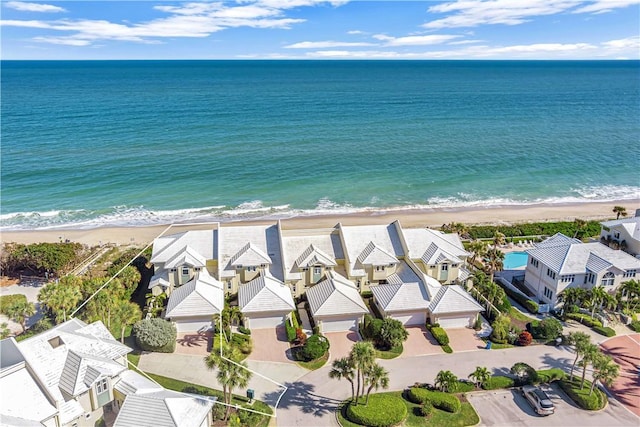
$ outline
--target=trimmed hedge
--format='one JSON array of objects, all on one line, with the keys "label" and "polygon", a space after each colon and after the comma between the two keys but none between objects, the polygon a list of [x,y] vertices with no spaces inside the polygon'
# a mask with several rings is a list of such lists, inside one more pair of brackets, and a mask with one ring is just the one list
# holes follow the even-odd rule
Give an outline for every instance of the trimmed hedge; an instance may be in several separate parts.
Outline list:
[{"label": "trimmed hedge", "polygon": [[288,342],[293,343],[296,339],[296,328],[294,328],[291,324],[290,319],[285,320],[285,328]]},{"label": "trimmed hedge", "polygon": [[303,359],[303,361],[311,361],[319,358],[323,356],[329,349],[330,344],[327,338],[321,335],[313,335],[308,338],[299,354]]},{"label": "trimmed hedge", "polygon": [[550,382],[564,379],[566,376],[565,372],[558,368],[552,368],[545,370],[540,370],[536,371],[537,373],[537,378],[536,383],[548,383]]},{"label": "trimmed hedge", "polygon": [[442,346],[442,348],[444,352],[449,354],[453,353],[453,349],[447,344],[447,345]]},{"label": "trimmed hedge", "polygon": [[414,403],[419,404],[423,404],[426,402],[430,402],[434,407],[450,413],[455,413],[461,410],[461,403],[457,396],[448,393],[437,391],[433,391],[422,388],[414,387],[409,389],[407,395],[409,400]]},{"label": "trimmed hedge", "polygon": [[640,321],[636,321],[632,321],[630,324],[626,325],[635,332],[640,332]]},{"label": "trimmed hedge", "polygon": [[559,385],[565,392],[580,408],[588,410],[599,410],[605,407],[607,399],[600,389],[596,387],[591,395],[589,395],[591,384],[588,380],[585,380],[584,387],[580,389],[581,380],[579,378],[575,378],[571,381],[567,380],[567,379],[559,381]]},{"label": "trimmed hedge", "polygon": [[536,302],[529,299],[521,294],[514,291],[504,286],[503,288],[506,294],[525,308],[532,314],[538,314],[539,307]]},{"label": "trimmed hedge", "polygon": [[449,343],[449,338],[446,332],[443,328],[439,327],[431,327],[431,332],[434,337],[438,343],[442,346],[448,345]]},{"label": "trimmed hedge", "polygon": [[492,390],[506,388],[510,388],[515,386],[515,380],[512,378],[504,376],[491,376],[490,380],[484,383],[481,387],[485,390]]},{"label": "trimmed hedge", "polygon": [[612,337],[616,335],[616,334],[615,330],[609,327],[601,327],[597,326],[592,328],[594,331],[598,333],[607,337]]},{"label": "trimmed hedge", "polygon": [[348,404],[346,412],[346,418],[350,421],[364,426],[379,427],[388,427],[396,425],[402,422],[407,416],[407,407],[402,399],[394,396],[386,395],[374,394],[369,396],[369,402],[367,406],[362,405]]},{"label": "trimmed hedge", "polygon": [[152,318],[139,321],[134,325],[133,330],[135,337],[136,343],[142,350],[155,352],[168,353],[175,352],[177,333],[176,326],[172,323],[160,318]]},{"label": "trimmed hedge", "polygon": [[578,321],[586,326],[591,327],[603,327],[602,323],[598,320],[586,314],[578,313],[566,313],[566,318]]}]

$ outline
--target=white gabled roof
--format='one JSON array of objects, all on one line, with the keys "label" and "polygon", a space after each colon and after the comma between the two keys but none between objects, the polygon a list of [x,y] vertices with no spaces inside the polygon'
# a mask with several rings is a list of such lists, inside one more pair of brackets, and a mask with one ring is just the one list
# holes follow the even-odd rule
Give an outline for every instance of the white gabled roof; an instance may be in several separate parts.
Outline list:
[{"label": "white gabled roof", "polygon": [[480,312],[485,309],[472,297],[463,289],[458,285],[447,285],[442,286],[434,298],[429,308],[432,313],[437,314],[442,314],[468,312]]},{"label": "white gabled roof", "polygon": [[590,243],[583,243],[577,239],[573,239],[559,233],[540,243],[536,244],[536,248],[525,251],[531,256],[536,259],[555,272],[561,275],[574,274],[582,274],[588,271],[596,273],[614,267],[620,270],[640,269],[640,260],[622,251],[612,249],[598,242]]},{"label": "white gabled roof", "polygon": [[59,388],[70,396],[78,396],[86,391],[98,380],[105,377],[113,377],[126,370],[126,367],[109,359],[73,351],[69,350],[62,373],[60,377]]},{"label": "white gabled roof", "polygon": [[168,270],[162,269],[161,271],[155,274],[150,280],[148,287],[149,290],[157,286],[159,286],[166,289],[166,288],[170,287],[169,277],[168,274]]},{"label": "white gabled roof", "polygon": [[177,288],[171,293],[167,306],[165,317],[202,316],[218,314],[221,312],[224,306],[224,293],[222,284],[208,274],[205,268],[198,273],[197,277],[185,284]]},{"label": "white gabled roof", "polygon": [[243,266],[259,266],[265,264],[271,264],[272,262],[268,255],[261,250],[250,242],[242,248],[232,257],[230,261],[230,265],[234,267]]},{"label": "white gabled roof", "polygon": [[114,385],[114,389],[125,395],[150,393],[164,390],[164,388],[143,376],[132,370],[127,370],[120,375],[118,382]]},{"label": "white gabled roof", "polygon": [[[350,276],[365,276],[366,272],[361,266],[359,259],[371,242],[382,251],[376,250],[376,257],[379,256],[389,260],[388,255],[392,255],[396,259],[404,256],[401,240],[395,222],[387,225],[372,225],[350,226],[339,225],[339,229],[344,243],[344,251],[348,255]],[[380,256],[380,251],[385,254]],[[362,259],[367,259],[366,254]]]},{"label": "white gabled roof", "polygon": [[164,264],[164,269],[176,268],[183,265],[189,265],[193,267],[206,267],[206,263],[207,261],[205,257],[198,253],[192,248],[190,246],[186,246],[180,250]]},{"label": "white gabled roof", "polygon": [[167,262],[183,251],[188,247],[192,252],[197,254],[206,260],[211,260],[215,258],[214,251],[214,230],[193,230],[167,236],[163,236],[155,239],[153,245],[151,261],[154,264]]},{"label": "white gabled roof", "polygon": [[169,390],[163,390],[149,393],[128,395],[125,400],[115,420],[114,427],[138,427],[143,426],[166,427],[200,427],[207,418],[213,404],[211,400],[193,397],[189,395]]},{"label": "white gabled roof", "polygon": [[436,230],[428,229],[403,229],[403,233],[411,259],[420,259],[426,264],[437,264],[444,261],[448,261],[452,263],[462,263],[462,258],[469,256],[469,253],[465,250],[459,237],[457,234],[446,234]]},{"label": "white gabled roof", "polygon": [[238,297],[239,305],[242,313],[263,312],[289,312],[295,309],[295,304],[290,289],[281,282],[269,274],[265,274],[257,277],[249,283],[239,286]]},{"label": "white gabled roof", "polygon": [[332,267],[337,265],[335,261],[332,256],[327,254],[323,251],[312,244],[310,244],[308,248],[298,257],[295,264],[299,268],[309,267],[320,264],[328,267]]},{"label": "white gabled roof", "polygon": [[357,289],[354,284],[347,279],[334,272],[330,271],[326,273],[329,278],[306,290],[306,295],[313,316],[327,316],[345,314],[363,314],[369,312]]},{"label": "white gabled roof", "polygon": [[386,265],[393,264],[397,264],[398,260],[395,255],[391,254],[383,248],[377,245],[372,241],[370,241],[360,254],[357,259],[360,264],[365,265],[381,266]]},{"label": "white gabled roof", "polygon": [[636,240],[640,240],[640,216],[632,217],[602,222],[600,224],[610,229],[620,228],[624,228],[628,234]]},{"label": "white gabled roof", "polygon": [[[49,395],[57,402],[61,423],[65,424],[85,413],[81,405],[75,400],[64,395],[61,386],[62,374],[70,352],[83,355],[87,355],[98,360],[117,360],[133,350],[115,340],[106,327],[100,321],[87,325],[75,318],[17,344],[32,371]],[[95,378],[100,374],[99,370],[87,370],[88,378]],[[51,339],[54,344],[50,344]]]},{"label": "white gabled roof", "polygon": [[385,312],[427,309],[430,302],[427,293],[421,283],[416,282],[410,283],[392,283],[380,285],[371,285],[370,289],[378,302],[382,307]]}]

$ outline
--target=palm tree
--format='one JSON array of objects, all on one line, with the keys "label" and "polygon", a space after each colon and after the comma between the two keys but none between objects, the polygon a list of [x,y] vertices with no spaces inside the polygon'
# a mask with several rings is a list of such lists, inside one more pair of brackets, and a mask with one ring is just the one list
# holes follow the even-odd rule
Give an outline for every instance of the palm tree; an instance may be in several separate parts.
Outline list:
[{"label": "palm tree", "polygon": [[435,379],[435,386],[441,390],[441,391],[446,392],[454,388],[458,380],[458,378],[450,371],[444,371],[440,370]]},{"label": "palm tree", "polygon": [[483,384],[490,380],[491,376],[490,371],[485,367],[477,366],[474,372],[469,375],[469,379],[470,378],[474,380],[478,388],[481,388]]},{"label": "palm tree", "polygon": [[574,224],[576,230],[573,237],[577,239],[578,235],[582,236],[586,230],[587,226],[588,226],[588,222],[582,219],[576,218],[575,217]]},{"label": "palm tree", "polygon": [[251,378],[252,374],[246,363],[241,361],[241,355],[237,349],[232,349],[228,348],[227,354],[229,354],[229,358],[222,357],[215,351],[203,359],[208,370],[218,369],[216,378],[223,388],[223,399],[227,406],[227,410],[225,416],[225,420],[228,419],[231,408],[231,398],[233,394],[233,390],[238,387],[243,388],[247,387],[248,383]]},{"label": "palm tree", "polygon": [[585,299],[587,291],[581,288],[570,287],[565,289],[559,294],[559,298],[563,303],[563,307],[565,310],[574,305],[580,306]]},{"label": "palm tree", "polygon": [[595,387],[596,382],[599,381],[608,387],[610,387],[613,382],[619,375],[620,368],[609,355],[600,354],[593,362],[593,379],[590,390],[589,395],[591,395]]},{"label": "palm tree", "polygon": [[496,231],[493,237],[493,244],[494,248],[497,248],[498,246],[506,244],[506,238],[505,234],[497,230]]},{"label": "palm tree", "polygon": [[617,215],[616,218],[617,219],[621,218],[619,217],[621,216],[626,217],[627,215],[626,208],[622,206],[614,206],[613,211]]},{"label": "palm tree", "polygon": [[475,265],[475,262],[478,257],[481,258],[485,256],[487,248],[487,244],[484,242],[479,240],[475,240],[469,244],[468,248],[472,255],[469,262],[471,265]]},{"label": "palm tree", "polygon": [[594,317],[596,308],[601,308],[602,304],[606,299],[608,295],[606,291],[603,286],[596,286],[588,292],[588,293],[592,308],[591,317]]},{"label": "palm tree", "polygon": [[587,367],[591,364],[598,358],[601,353],[599,348],[596,344],[590,343],[584,347],[582,360],[579,362],[579,366],[583,368],[581,380],[581,389],[583,388],[585,380],[586,372]]},{"label": "palm tree", "polygon": [[583,332],[571,332],[568,336],[567,341],[570,346],[572,346],[576,354],[576,357],[573,363],[571,368],[570,381],[572,380],[575,367],[577,363],[579,358],[583,355],[587,345],[591,344],[591,337],[587,334]]},{"label": "palm tree", "polygon": [[4,339],[10,336],[11,332],[11,331],[8,327],[8,323],[4,322],[0,324],[0,339]]},{"label": "palm tree", "polygon": [[503,252],[496,248],[492,248],[487,251],[487,267],[490,273],[490,281],[493,282],[495,272],[502,270],[503,266],[503,261],[505,256]]},{"label": "palm tree", "polygon": [[243,314],[238,306],[229,306],[224,308],[227,310],[230,324],[237,324],[239,325],[243,320]]},{"label": "palm tree", "polygon": [[137,268],[131,265],[130,265],[123,269],[117,277],[122,283],[126,291],[126,294],[129,299],[138,286],[141,280],[141,275]]},{"label": "palm tree", "polygon": [[377,391],[381,387],[386,390],[389,386],[389,375],[388,371],[381,366],[375,363],[368,367],[365,373],[366,382],[369,386],[366,393],[366,397],[365,406],[369,405],[368,404],[370,393],[374,387]]},{"label": "palm tree", "polygon": [[346,357],[333,361],[331,370],[329,373],[329,378],[334,378],[339,380],[343,378],[347,379],[350,382],[351,386],[352,395],[351,400],[353,402],[355,398],[355,394],[354,377],[355,374],[353,365],[350,359]]},{"label": "palm tree", "polygon": [[63,322],[67,320],[66,318],[67,312],[74,310],[82,298],[82,294],[78,285],[71,280],[65,280],[62,278],[59,283],[50,283],[42,289],[38,296],[38,301],[51,310],[54,314],[56,318],[56,322],[59,322],[59,318],[61,313]]},{"label": "palm tree", "polygon": [[115,312],[116,323],[120,324],[121,328],[121,343],[124,343],[124,336],[127,325],[132,325],[142,318],[142,313],[138,304],[128,301],[121,301],[119,305],[116,307]]},{"label": "palm tree", "polygon": [[[364,377],[364,373],[375,361],[375,350],[372,343],[368,341],[361,341],[354,344],[351,350],[349,357],[350,361],[356,370],[356,379],[357,383],[356,390],[356,398],[355,403],[357,404],[360,396],[364,394],[364,388],[365,384]],[[360,388],[362,383],[362,389]]]},{"label": "palm tree", "polygon": [[17,301],[10,305],[6,308],[6,312],[9,318],[15,321],[21,325],[23,334],[26,331],[26,322],[29,317],[35,315],[35,308],[34,304],[29,302],[26,299]]},{"label": "palm tree", "polygon": [[621,306],[626,306],[626,308],[633,312],[636,312],[639,304],[640,304],[640,281],[634,280],[630,280],[622,283],[618,291],[618,300]]}]

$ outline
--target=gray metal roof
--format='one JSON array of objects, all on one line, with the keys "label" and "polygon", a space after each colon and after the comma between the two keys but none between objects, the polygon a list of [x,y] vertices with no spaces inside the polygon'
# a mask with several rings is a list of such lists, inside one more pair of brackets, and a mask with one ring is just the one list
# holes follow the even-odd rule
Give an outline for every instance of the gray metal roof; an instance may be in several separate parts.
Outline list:
[{"label": "gray metal roof", "polygon": [[193,267],[205,267],[206,265],[207,259],[192,248],[188,245],[181,249],[182,250],[177,251],[175,255],[166,261],[163,268],[167,269],[179,267],[183,265],[189,265]]},{"label": "gray metal roof", "polygon": [[118,381],[114,386],[115,389],[125,395],[140,393],[145,393],[165,390],[163,388],[152,381],[132,370],[127,370],[121,374]]},{"label": "gray metal roof", "polygon": [[443,285],[434,298],[430,306],[430,311],[435,314],[459,313],[464,312],[479,312],[484,311],[484,308],[472,297],[463,289],[457,285]]},{"label": "gray metal roof", "polygon": [[186,394],[167,390],[155,392],[128,395],[117,416],[113,427],[199,427],[206,420],[213,405],[211,401],[204,399],[198,399]]},{"label": "gray metal roof", "polygon": [[[218,231],[218,262],[219,276],[221,280],[236,276],[236,270],[233,264],[239,265],[257,266],[263,264],[269,264],[269,269],[272,275],[282,281],[283,277],[278,227],[277,225],[247,225],[243,226],[221,225]],[[250,243],[251,250],[247,247]]]},{"label": "gray metal roof", "polygon": [[153,245],[151,263],[165,263],[179,253],[185,250],[186,247],[190,247],[193,251],[201,256],[205,259],[214,259],[214,230],[194,230],[161,237],[155,239]]},{"label": "gray metal roof", "polygon": [[421,283],[416,282],[410,283],[389,284],[377,285],[371,285],[370,288],[374,296],[385,312],[426,309],[428,308],[430,302],[427,293]]},{"label": "gray metal roof", "polygon": [[320,264],[326,266],[335,266],[337,265],[335,261],[332,256],[327,254],[319,248],[316,247],[311,243],[308,248],[298,257],[296,261],[296,265],[300,268],[305,267],[309,267]]},{"label": "gray metal roof", "polygon": [[397,264],[398,260],[396,256],[382,248],[372,241],[370,241],[360,254],[357,259],[360,264],[365,265],[383,266],[384,265]]},{"label": "gray metal roof", "polygon": [[224,291],[221,283],[211,276],[210,276],[205,268],[199,272],[197,277],[190,281],[186,284],[175,289],[171,294],[167,305],[166,314],[166,318],[189,316],[201,316],[219,314],[224,306]]},{"label": "gray metal roof", "polygon": [[243,313],[262,312],[289,312],[295,309],[295,304],[289,287],[284,284],[270,275],[266,274],[257,277],[248,283],[240,286],[238,293],[238,299],[240,308]]},{"label": "gray metal roof", "polygon": [[69,350],[67,356],[59,381],[59,388],[71,396],[78,396],[86,391],[99,379],[105,377],[114,377],[128,368],[109,359],[94,356]]},{"label": "gray metal roof", "polygon": [[419,228],[421,229],[403,229],[402,232],[406,242],[411,259],[420,259],[427,264],[435,264],[447,260],[453,263],[462,263],[462,258],[466,257],[470,255],[464,248],[458,234],[446,234],[436,230]]},{"label": "gray metal roof", "polygon": [[[333,265],[337,264],[336,260],[344,259],[344,255],[339,235],[336,230],[330,229],[295,230],[281,229],[282,255],[284,274],[284,280],[289,281],[299,280],[303,277],[300,268],[303,263],[311,267],[311,263],[317,261],[318,264]],[[308,253],[312,253],[308,260],[304,260]],[[312,245],[315,251],[309,250]]]},{"label": "gray metal roof", "polygon": [[268,255],[261,250],[250,242],[242,248],[232,257],[230,261],[230,265],[234,267],[243,266],[259,266],[265,264],[267,265],[272,263],[272,262]]},{"label": "gray metal roof", "polygon": [[372,241],[378,247],[382,249],[388,255],[392,255],[396,258],[404,257],[404,252],[398,230],[395,222],[387,225],[370,225],[348,226],[340,225],[339,229],[344,241],[344,251],[348,254],[349,262],[350,275],[355,276],[362,276],[366,275],[366,271],[358,266],[358,259],[366,248]]},{"label": "gray metal roof", "polygon": [[329,270],[327,279],[310,288],[305,292],[311,309],[312,315],[317,316],[327,316],[345,314],[363,314],[369,312],[358,290],[352,282],[334,272]]}]

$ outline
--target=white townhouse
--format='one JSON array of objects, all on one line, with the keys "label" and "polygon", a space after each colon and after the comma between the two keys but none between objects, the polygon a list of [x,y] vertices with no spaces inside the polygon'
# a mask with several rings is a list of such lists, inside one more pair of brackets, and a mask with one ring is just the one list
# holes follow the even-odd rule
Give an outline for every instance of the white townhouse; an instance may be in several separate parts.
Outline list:
[{"label": "white townhouse", "polygon": [[590,289],[596,286],[603,286],[607,291],[612,292],[624,281],[637,278],[640,274],[640,260],[622,251],[614,250],[600,243],[583,243],[579,240],[558,233],[542,242],[536,244],[534,249],[527,250],[528,256],[524,283],[540,301],[556,306],[558,302],[558,294],[568,287],[578,287],[586,289]]},{"label": "white townhouse", "polygon": [[289,287],[271,275],[268,270],[262,273],[248,283],[241,285],[238,292],[238,300],[240,309],[244,316],[245,327],[256,329],[275,328],[284,325],[285,320],[295,308],[295,304]]},{"label": "white townhouse", "polygon": [[66,427],[93,426],[109,410],[117,413],[115,426],[138,427],[142,425],[204,427],[211,425],[212,420],[211,411],[215,399],[184,394],[167,390],[135,372],[127,369],[126,354],[132,350],[116,340],[100,321],[88,325],[77,319],[72,319],[49,330],[17,343],[13,337],[0,341],[0,424],[8,426],[31,426]]},{"label": "white townhouse", "polygon": [[603,244],[615,243],[617,247],[636,257],[640,256],[640,208],[636,213],[635,217],[621,219],[601,222],[601,240]]},{"label": "white townhouse", "polygon": [[470,275],[465,266],[470,253],[465,250],[458,234],[446,234],[439,231],[426,228],[416,228],[414,229],[402,229],[402,235],[405,246],[406,252],[421,271],[443,284],[464,283]]}]

